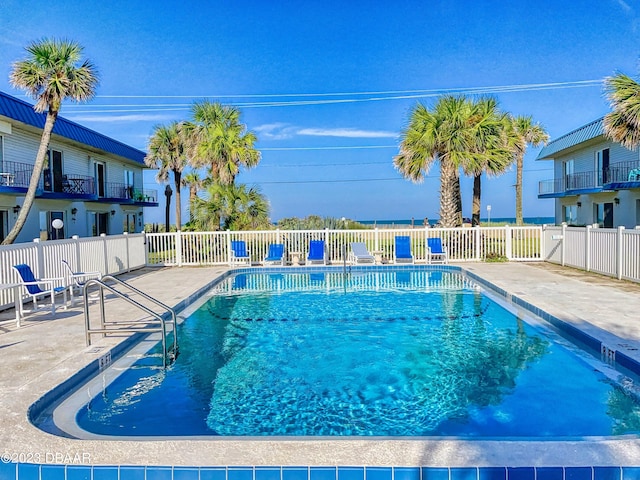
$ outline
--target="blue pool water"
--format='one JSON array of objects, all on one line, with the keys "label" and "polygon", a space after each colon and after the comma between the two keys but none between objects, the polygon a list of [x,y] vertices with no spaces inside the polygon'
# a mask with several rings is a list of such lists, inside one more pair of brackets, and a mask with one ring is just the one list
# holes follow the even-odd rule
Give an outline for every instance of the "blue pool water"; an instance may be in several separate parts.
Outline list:
[{"label": "blue pool water", "polygon": [[339,273],[255,273],[238,275],[223,281],[180,327],[181,353],[176,363],[165,371],[156,367],[153,357],[145,357],[129,368],[81,409],[76,420],[81,428],[97,434],[147,436],[221,435],[240,436],[378,436],[539,437],[546,438],[620,435],[640,432],[640,403],[628,390],[611,381],[612,370],[568,343],[532,317],[521,318],[491,299],[465,276],[454,271],[362,271],[346,277]]}]

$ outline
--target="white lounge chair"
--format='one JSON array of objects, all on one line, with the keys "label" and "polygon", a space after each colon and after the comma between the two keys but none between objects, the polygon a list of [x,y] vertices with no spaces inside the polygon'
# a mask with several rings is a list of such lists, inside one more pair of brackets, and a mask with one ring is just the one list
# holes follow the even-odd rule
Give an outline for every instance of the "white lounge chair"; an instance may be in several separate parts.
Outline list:
[{"label": "white lounge chair", "polygon": [[448,253],[446,247],[443,247],[441,239],[439,237],[435,238],[427,238],[427,262],[430,264],[435,262],[433,261],[438,261],[442,263],[448,263]]},{"label": "white lounge chair", "polygon": [[368,251],[364,242],[352,242],[350,245],[351,249],[348,260],[349,262],[354,264],[363,263],[375,263],[375,257]]},{"label": "white lounge chair", "polygon": [[71,306],[75,305],[74,291],[78,289],[78,296],[82,296],[86,282],[92,279],[102,279],[102,273],[97,271],[93,272],[75,272],[67,261],[63,259],[62,262],[67,271],[67,284],[69,288],[70,300]]},{"label": "white lounge chair", "polygon": [[23,312],[35,312],[43,309],[38,306],[38,298],[43,297],[50,297],[51,303],[51,311],[54,315],[56,308],[55,297],[55,293],[63,293],[64,297],[64,307],[66,310],[67,298],[67,291],[66,286],[63,286],[65,278],[48,278],[36,279],[30,266],[26,264],[13,265],[20,277],[20,283],[24,286],[32,300],[34,305],[33,311],[23,310]]},{"label": "white lounge chair", "polygon": [[235,241],[231,241],[230,264],[246,264],[251,265],[251,260],[250,255],[246,247],[245,241],[241,240],[237,240]]}]

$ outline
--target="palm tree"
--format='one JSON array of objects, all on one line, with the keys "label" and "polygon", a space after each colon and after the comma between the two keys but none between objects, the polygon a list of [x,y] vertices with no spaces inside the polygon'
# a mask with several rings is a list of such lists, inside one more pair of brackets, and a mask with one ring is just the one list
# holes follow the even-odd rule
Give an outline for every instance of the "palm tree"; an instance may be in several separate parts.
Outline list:
[{"label": "palm tree", "polygon": [[46,117],[36,158],[24,202],[13,227],[2,243],[7,244],[13,243],[22,229],[32,206],[45,161],[52,131],[60,110],[63,100],[68,99],[79,102],[89,101],[94,95],[98,82],[98,74],[93,64],[88,60],[80,60],[83,49],[78,43],[67,40],[44,39],[28,45],[25,50],[30,54],[27,58],[13,64],[10,76],[10,82],[13,87],[26,90],[28,94],[37,100],[33,110],[39,113],[46,112]]},{"label": "palm tree", "polygon": [[532,116],[518,116],[512,119],[512,125],[514,132],[518,138],[515,147],[516,179],[515,189],[516,201],[516,225],[523,225],[522,196],[522,184],[523,162],[527,145],[531,145],[535,147],[548,143],[549,136],[543,127],[538,123],[534,123]]},{"label": "palm tree", "polygon": [[219,230],[222,222],[222,229],[242,230],[266,228],[270,227],[269,218],[269,204],[265,196],[255,187],[248,187],[242,184],[238,185],[234,184],[224,185],[212,183],[207,189],[207,199],[197,197],[194,201],[194,222],[198,230]]},{"label": "palm tree", "polygon": [[452,96],[441,96],[431,111],[420,103],[413,109],[408,126],[402,134],[399,154],[394,157],[394,164],[404,177],[418,183],[422,182],[432,165],[438,161],[440,165],[440,224],[445,227],[455,227],[460,225],[462,220],[459,204],[459,194],[456,194],[456,189],[459,185],[458,169],[475,153],[470,119],[473,110],[471,104],[464,95]]},{"label": "palm tree", "polygon": [[198,144],[194,166],[209,165],[213,182],[224,184],[232,184],[240,171],[240,167],[250,168],[254,167],[259,163],[261,156],[260,152],[254,146],[257,141],[255,133],[247,130],[246,125],[240,123],[240,111],[232,106],[226,106],[216,102],[204,101],[193,105],[192,110],[193,121],[198,125]]},{"label": "palm tree", "polygon": [[206,184],[206,179],[201,179],[198,172],[194,170],[181,177],[181,186],[189,189],[189,201],[190,221],[193,221],[193,212],[192,212],[195,199],[196,199],[198,191],[202,189]]},{"label": "palm tree", "polygon": [[181,200],[182,172],[189,164],[189,160],[194,148],[193,126],[185,122],[173,122],[166,126],[160,125],[154,126],[154,131],[149,141],[148,152],[145,158],[145,164],[150,167],[159,169],[156,178],[158,182],[166,182],[169,178],[169,172],[173,172],[176,198],[176,229],[181,230]]},{"label": "palm tree", "polygon": [[604,118],[604,129],[605,135],[615,141],[621,143],[625,148],[633,149],[640,145],[640,85],[631,78],[626,75],[620,73],[605,79],[605,90],[609,101],[613,111],[607,114]]},{"label": "palm tree", "polygon": [[473,144],[472,150],[462,166],[466,174],[474,176],[472,208],[472,226],[480,225],[481,199],[481,177],[483,173],[490,175],[499,175],[505,172],[512,162],[513,156],[513,144],[515,140],[508,115],[500,111],[496,99],[492,97],[482,97],[475,101],[471,101],[471,113],[469,119],[469,126]]}]

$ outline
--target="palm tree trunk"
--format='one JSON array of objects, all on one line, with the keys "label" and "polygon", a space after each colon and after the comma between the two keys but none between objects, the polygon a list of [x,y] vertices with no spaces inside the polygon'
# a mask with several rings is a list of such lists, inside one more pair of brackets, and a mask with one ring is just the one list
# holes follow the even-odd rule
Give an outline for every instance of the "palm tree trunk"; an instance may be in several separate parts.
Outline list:
[{"label": "palm tree trunk", "polygon": [[174,171],[174,177],[176,193],[176,230],[181,230],[181,172],[177,171]]},{"label": "palm tree trunk", "polygon": [[473,192],[472,215],[472,226],[476,226],[480,225],[481,203],[481,174],[479,174],[474,176]]},{"label": "palm tree trunk", "polygon": [[523,225],[522,198],[522,185],[523,155],[519,153],[516,156],[516,182],[515,186],[516,206],[516,224],[519,226]]},{"label": "palm tree trunk", "polygon": [[49,109],[47,113],[46,119],[42,134],[38,151],[36,157],[27,192],[26,192],[23,205],[20,209],[16,222],[11,230],[1,244],[5,245],[12,244],[15,240],[25,224],[32,205],[34,201],[47,153],[52,130],[57,119],[58,111]]},{"label": "palm tree trunk", "polygon": [[446,228],[457,227],[456,222],[458,210],[458,203],[456,193],[456,168],[448,162],[441,160],[440,168],[441,172],[440,181],[440,225]]}]

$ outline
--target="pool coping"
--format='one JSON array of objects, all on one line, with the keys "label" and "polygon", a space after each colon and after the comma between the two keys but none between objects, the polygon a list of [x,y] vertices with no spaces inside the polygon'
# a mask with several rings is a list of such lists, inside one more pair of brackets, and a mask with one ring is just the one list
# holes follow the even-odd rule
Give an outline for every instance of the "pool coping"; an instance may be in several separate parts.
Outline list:
[{"label": "pool coping", "polygon": [[[541,441],[421,439],[357,439],[347,438],[311,440],[292,439],[273,441],[268,439],[252,440],[222,438],[210,440],[167,440],[151,441],[85,440],[62,439],[39,431],[41,443],[45,445],[59,444],[60,450],[82,451],[101,464],[126,464],[125,458],[144,457],[146,464],[183,466],[194,465],[320,465],[419,466],[479,467],[494,466],[531,466],[534,458],[537,465],[558,466],[576,466],[593,465],[606,466],[637,465],[640,458],[640,441],[636,438],[623,438],[580,441]],[[184,306],[199,297],[214,284],[235,273],[264,269],[247,267],[228,270],[180,302]],[[426,268],[463,271],[479,283],[488,282],[494,291],[501,291],[517,302],[537,308],[532,304],[513,295],[463,267],[455,266]],[[78,375],[77,379],[100,362],[96,359],[77,371],[69,380]],[[120,450],[120,455],[108,455],[110,461],[101,461],[99,451]],[[326,267],[301,267],[299,271],[326,270]],[[390,267],[395,270],[411,269],[415,266]],[[39,407],[34,404],[29,407],[30,415]],[[374,266],[353,267],[370,271]],[[122,350],[130,339],[117,346]],[[632,358],[634,368],[640,364]],[[274,273],[279,268],[269,267]],[[286,272],[296,271],[285,267]],[[170,449],[179,447],[180,452]],[[123,452],[133,454],[128,457]],[[386,265],[383,270],[391,269]]]}]

